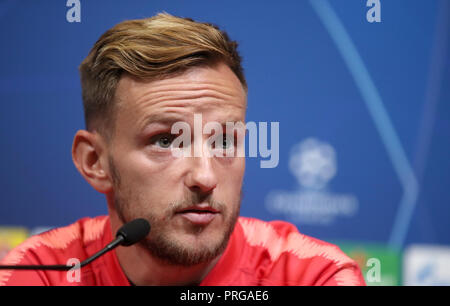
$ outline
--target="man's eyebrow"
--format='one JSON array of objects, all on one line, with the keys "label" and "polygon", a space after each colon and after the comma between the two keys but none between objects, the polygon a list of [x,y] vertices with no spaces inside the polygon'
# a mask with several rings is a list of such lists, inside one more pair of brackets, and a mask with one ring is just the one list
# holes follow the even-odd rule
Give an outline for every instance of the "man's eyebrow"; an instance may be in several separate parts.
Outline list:
[{"label": "man's eyebrow", "polygon": [[[143,122],[141,126],[140,130],[144,130],[145,128],[151,124],[158,124],[171,125],[177,122],[183,122],[186,120],[183,116],[175,114],[160,113],[158,114],[153,114],[148,116],[144,119],[141,121]],[[225,128],[228,122],[233,123],[241,122],[245,125],[245,121],[243,121],[239,120],[237,116],[236,118],[227,118],[229,119],[219,121],[218,123]],[[203,120],[202,119],[204,125],[205,123],[204,118]]]},{"label": "man's eyebrow", "polygon": [[154,123],[165,124],[169,125],[179,121],[183,121],[183,117],[178,115],[172,114],[153,114],[148,116],[143,119],[141,127],[141,130],[146,128],[149,125]]}]

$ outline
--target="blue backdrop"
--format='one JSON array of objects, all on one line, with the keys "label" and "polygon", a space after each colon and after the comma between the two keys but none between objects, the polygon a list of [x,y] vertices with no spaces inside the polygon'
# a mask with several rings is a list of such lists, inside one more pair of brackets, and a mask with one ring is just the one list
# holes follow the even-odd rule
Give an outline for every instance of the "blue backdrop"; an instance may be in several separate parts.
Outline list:
[{"label": "blue backdrop", "polygon": [[413,0],[381,1],[381,22],[369,23],[365,15],[369,9],[365,0],[240,1],[81,1],[81,22],[68,23],[66,0],[44,1],[1,0],[0,5],[0,29],[2,41],[0,55],[0,135],[2,149],[0,155],[0,188],[2,195],[0,210],[0,224],[32,227],[66,225],[82,217],[106,214],[106,202],[103,196],[92,189],[76,170],[71,159],[71,143],[76,130],[84,127],[79,78],[77,67],[101,34],[120,21],[151,16],[161,11],[217,24],[239,42],[249,87],[248,121],[280,122],[280,162],[276,168],[260,169],[260,158],[247,158],[242,215],[265,219],[283,219],[293,221],[303,233],[325,240],[341,239],[378,242],[401,248],[411,243],[450,244],[450,38],[450,0]]}]

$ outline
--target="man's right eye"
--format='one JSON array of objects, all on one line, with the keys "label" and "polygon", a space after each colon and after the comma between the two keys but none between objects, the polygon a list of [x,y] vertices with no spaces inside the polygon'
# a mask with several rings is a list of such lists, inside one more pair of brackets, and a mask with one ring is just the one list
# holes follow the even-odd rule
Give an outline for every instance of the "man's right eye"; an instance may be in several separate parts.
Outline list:
[{"label": "man's right eye", "polygon": [[171,145],[175,137],[175,135],[169,134],[161,134],[163,135],[158,135],[152,138],[150,143],[158,146],[165,149],[170,148]]}]

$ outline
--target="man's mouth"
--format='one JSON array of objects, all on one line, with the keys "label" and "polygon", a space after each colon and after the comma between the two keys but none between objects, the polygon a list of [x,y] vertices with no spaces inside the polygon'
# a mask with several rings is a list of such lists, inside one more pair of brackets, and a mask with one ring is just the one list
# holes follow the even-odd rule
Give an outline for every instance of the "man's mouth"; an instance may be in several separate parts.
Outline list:
[{"label": "man's mouth", "polygon": [[179,215],[186,219],[192,223],[200,225],[205,225],[211,222],[215,218],[219,211],[213,208],[207,204],[199,204],[182,209],[176,212],[176,215]]}]

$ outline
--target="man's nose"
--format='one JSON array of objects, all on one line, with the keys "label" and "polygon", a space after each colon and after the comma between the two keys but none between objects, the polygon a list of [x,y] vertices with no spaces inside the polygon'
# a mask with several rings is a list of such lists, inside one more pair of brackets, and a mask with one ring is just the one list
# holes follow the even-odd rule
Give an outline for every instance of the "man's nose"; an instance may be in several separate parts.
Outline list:
[{"label": "man's nose", "polygon": [[203,193],[208,193],[213,191],[217,184],[217,177],[215,172],[213,168],[213,158],[205,156],[200,157],[192,157],[188,158],[190,163],[190,170],[187,176],[186,180],[186,184],[190,189],[194,189],[195,191],[199,191]]}]

